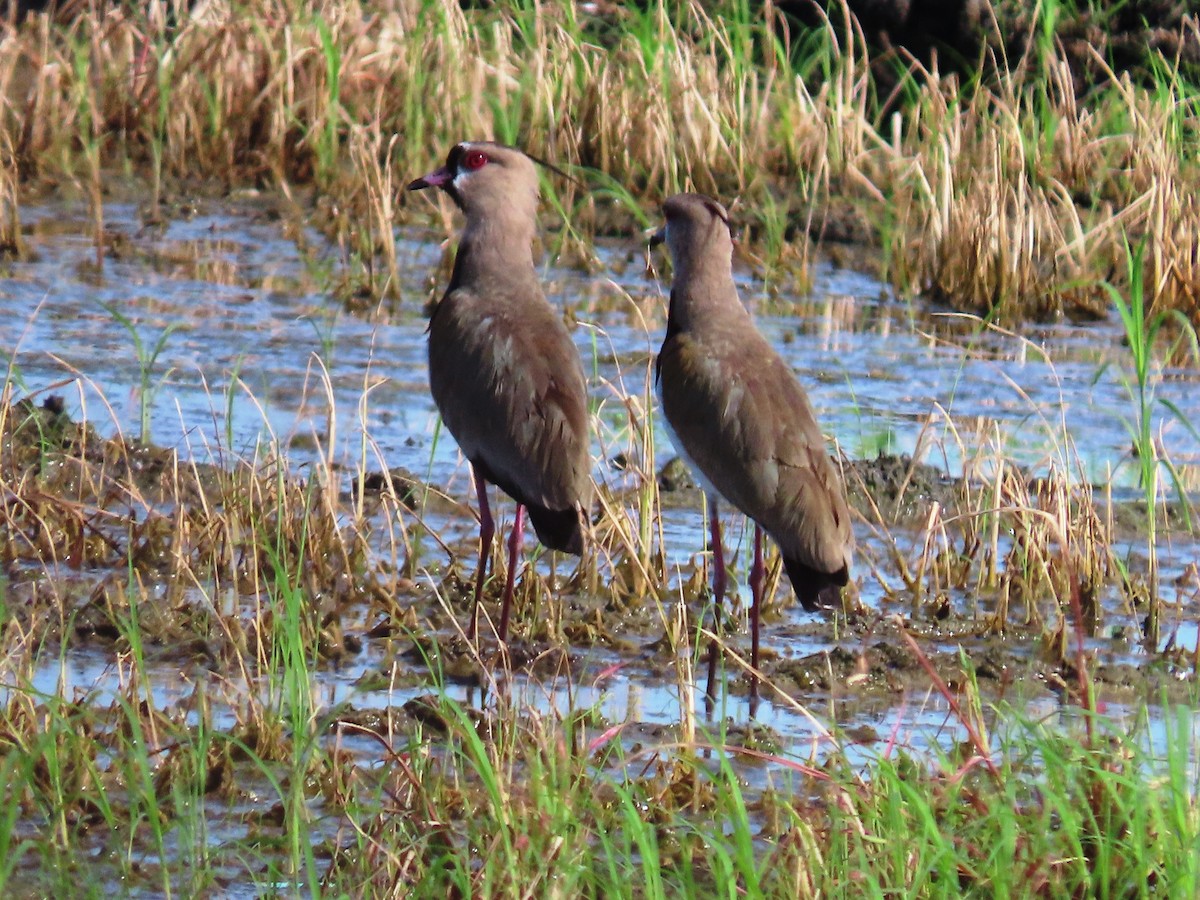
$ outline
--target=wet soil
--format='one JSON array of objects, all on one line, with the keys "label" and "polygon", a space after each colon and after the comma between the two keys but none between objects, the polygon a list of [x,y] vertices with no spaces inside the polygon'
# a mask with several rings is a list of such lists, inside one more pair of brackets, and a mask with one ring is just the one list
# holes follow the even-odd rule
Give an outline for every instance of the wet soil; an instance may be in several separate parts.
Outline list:
[{"label": "wet soil", "polygon": [[[1137,589],[1120,595],[1106,572],[1078,650],[1073,614],[1053,600],[1060,564],[1036,558],[1037,543],[1005,521],[999,568],[1021,572],[1046,562],[1049,578],[1005,576],[984,590],[966,576],[987,562],[960,531],[982,486],[945,474],[965,463],[951,454],[942,468],[884,448],[917,448],[935,389],[911,386],[910,371],[924,365],[923,380],[962,391],[955,417],[990,416],[1005,401],[974,357],[1014,375],[1009,349],[931,318],[905,330],[877,284],[831,272],[814,300],[744,289],[763,329],[803,376],[843,452],[838,458],[856,513],[856,585],[835,617],[803,616],[772,558],[773,592],[763,614],[763,703],[752,714],[742,659],[748,655],[745,531],[735,516],[725,531],[732,570],[719,707],[702,719],[705,635],[713,622],[701,494],[678,461],[643,472],[637,443],[623,439],[665,317],[664,298],[625,241],[604,261],[615,283],[589,294],[576,273],[549,268],[551,300],[609,344],[594,356],[597,414],[597,492],[617,510],[634,510],[653,486],[662,505],[646,560],[597,513],[595,553],[581,564],[527,547],[507,649],[491,638],[504,571],[503,551],[494,552],[479,621],[481,640],[470,641],[478,526],[465,467],[448,439],[438,444],[425,381],[422,299],[435,294],[446,255],[425,233],[408,244],[406,309],[339,317],[354,306],[308,277],[329,251],[286,202],[248,195],[235,203],[179,200],[157,225],[145,210],[110,210],[104,273],[72,261],[94,251],[78,217],[54,213],[29,231],[36,262],[14,266],[8,309],[14,320],[45,295],[55,299],[21,349],[21,385],[46,386],[0,409],[0,593],[11,655],[32,661],[31,709],[44,719],[62,702],[91,753],[109,753],[128,708],[142,709],[161,731],[156,786],[206,798],[209,833],[272,845],[287,826],[285,810],[256,760],[289,760],[294,751],[286,724],[263,714],[286,652],[285,608],[296,616],[320,732],[334,748],[307,776],[314,808],[327,803],[330,848],[346,783],[401,771],[396,746],[441,753],[441,736],[473,728],[486,740],[499,740],[524,718],[546,714],[608,734],[636,754],[688,740],[819,759],[831,747],[857,764],[898,743],[918,754],[946,751],[962,738],[950,705],[982,697],[983,715],[1000,722],[1008,705],[1026,715],[1072,715],[1087,684],[1117,714],[1166,699],[1195,702],[1190,603],[1200,602],[1200,571],[1164,569],[1176,581],[1160,647],[1145,649]],[[199,370],[199,388],[173,376],[152,412],[150,435],[162,440],[182,421],[185,438],[170,446],[137,441],[126,336],[94,309],[97,297],[138,317],[143,342],[183,321],[160,369]],[[199,722],[227,737],[207,761],[205,783],[192,785],[181,746],[196,746]],[[653,774],[664,803],[690,803],[706,789],[667,764]],[[104,845],[104,830],[88,790],[80,789],[61,814]],[[1109,459],[1125,433],[1085,408],[1083,434]],[[771,768],[749,754],[735,761],[750,796],[769,796]],[[353,413],[339,421],[305,379],[310,352],[337,383],[328,404]],[[237,417],[253,404],[221,383],[233,369],[281,416]],[[944,533],[951,538],[931,562],[939,574],[904,582],[897,573]],[[1041,496],[1037,450],[1003,464],[1035,500]],[[1144,543],[1144,510],[1118,497],[1112,518]],[[212,846],[214,871],[241,872],[237,840]],[[1060,391],[1076,399],[1097,376],[1091,355]],[[82,371],[101,399],[85,422],[75,380]],[[1015,373],[1040,404],[1043,369]],[[143,660],[145,683],[122,682],[134,652]],[[498,497],[493,506],[505,534],[512,505]],[[1160,536],[1189,547],[1171,519]],[[684,731],[684,704],[698,716],[695,735]],[[932,511],[952,523],[930,537]],[[328,345],[313,349],[315,328],[328,328]],[[24,735],[0,733],[0,744],[19,747]],[[40,840],[32,817],[17,832]],[[350,448],[332,452],[334,430]],[[277,443],[258,440],[265,421]],[[905,342],[923,349],[887,356]]]},{"label": "wet soil", "polygon": [[[104,647],[120,640],[120,576],[131,570],[147,578],[171,576],[171,555],[180,551],[172,529],[183,520],[199,524],[198,510],[227,506],[237,473],[198,463],[180,467],[176,452],[100,436],[71,419],[59,398],[50,395],[41,401],[19,400],[7,410],[0,442],[0,460],[7,485],[3,563],[10,604],[24,628],[40,632],[40,639]],[[1000,700],[1017,685],[1069,699],[1078,692],[1080,658],[1103,696],[1123,701],[1189,698],[1194,692],[1190,661],[1174,651],[1145,658],[1142,664],[1102,659],[1093,643],[1081,658],[1074,648],[1075,632],[1064,623],[1023,627],[968,615],[932,598],[875,610],[849,605],[850,615],[790,626],[765,644],[762,666],[773,691],[803,705],[822,695],[854,704],[889,704],[930,687],[933,672],[954,695],[972,681],[988,696]],[[587,679],[596,648],[651,679],[672,681],[679,648],[663,632],[661,618],[649,598],[587,592],[582,574],[548,585],[536,583],[542,576],[530,569],[517,592],[519,608],[547,588],[559,596],[546,628],[527,626],[508,646],[504,660],[495,644],[464,642],[459,630],[471,612],[473,550],[468,538],[459,552],[461,562],[444,571],[432,595],[408,578],[393,583],[398,593],[378,597],[380,581],[367,578],[373,589],[345,592],[323,599],[318,646],[325,666],[356,658],[374,643],[384,664],[377,671],[392,684],[422,685],[431,674],[450,682],[485,688],[495,680],[498,663],[539,679]],[[880,510],[897,527],[923,522],[933,504],[956,511],[966,490],[961,481],[902,455],[842,462],[859,511]],[[234,649],[209,615],[182,601],[144,613],[143,629],[159,657],[218,665]],[[402,504],[439,495],[408,471],[370,473],[352,488],[371,494],[390,493]],[[75,574],[56,587],[75,608],[69,633],[57,630],[63,616],[47,616],[38,591],[51,558]],[[665,508],[700,510],[700,493],[673,459],[657,477]],[[437,498],[434,505],[447,515],[470,516],[458,503]],[[790,642],[824,648],[798,657],[780,652]],[[498,590],[490,584],[484,613],[495,616]],[[391,659],[404,660],[404,675],[384,675]],[[690,581],[701,603],[706,590],[698,572]],[[744,696],[747,679],[731,676],[731,690]],[[253,642],[270,640],[251,627],[242,638]],[[780,611],[774,603],[765,611],[768,630]],[[23,517],[35,509],[42,525],[37,529]],[[57,535],[61,543],[50,547],[40,535]],[[517,608],[518,618],[529,619],[530,610]]]},{"label": "wet soil", "polygon": [[[440,697],[459,701],[482,734],[522,707],[618,728],[627,747],[683,740],[684,707],[702,717],[705,643],[713,622],[701,494],[678,461],[644,471],[641,439],[630,439],[665,318],[665,291],[633,238],[595,251],[608,277],[589,279],[546,262],[547,293],[574,329],[597,393],[595,449],[597,490],[621,519],[657,490],[646,557],[597,512],[595,553],[582,563],[527,548],[506,652],[492,639],[505,567],[502,548],[493,552],[475,642],[463,636],[472,618],[478,527],[467,468],[446,436],[439,440],[425,381],[423,301],[437,294],[449,256],[431,233],[400,234],[403,303],[361,311],[330,287],[355,280],[337,271],[314,278],[337,252],[290,202],[257,194],[208,201],[179,193],[156,216],[134,205],[107,209],[104,271],[96,271],[86,215],[54,207],[26,218],[30,262],[13,262],[5,308],[14,322],[46,296],[54,299],[25,332],[13,331],[24,385],[43,389],[0,410],[0,561],[9,634],[38,649],[37,688],[55,698],[64,669],[78,687],[79,707],[102,719],[136,619],[149,690],[184,719],[209,695],[219,726],[267,759],[288,753],[286,730],[248,717],[243,698],[268,696],[284,649],[283,598],[291,598],[323,727],[372,766],[387,755],[371,732],[416,739],[450,729]],[[1082,666],[1101,701],[1118,709],[1193,697],[1191,654],[1200,577],[1178,563],[1191,546],[1170,521],[1161,537],[1179,542],[1165,572],[1164,641],[1144,647],[1145,561],[1125,554],[1130,579],[1093,571],[1081,654],[1072,611],[1060,607],[1065,570],[1029,521],[1004,520],[991,561],[972,532],[982,486],[945,474],[973,469],[956,449],[979,435],[923,438],[936,402],[958,423],[996,422],[1010,442],[996,452],[1010,480],[1044,516],[1045,428],[1022,431],[1032,408],[1062,410],[1062,428],[1087,444],[1089,473],[1120,457],[1129,439],[1114,408],[1123,388],[1111,374],[1097,376],[1096,334],[1067,328],[1042,333],[1058,368],[1026,363],[991,332],[896,303],[879,284],[856,273],[820,269],[811,295],[767,290],[739,264],[740,287],[761,328],[800,374],[840,450],[838,458],[856,513],[856,584],[836,617],[802,615],[773,557],[763,621],[764,700],[752,716],[747,677],[746,528],[732,515],[725,531],[731,574],[720,707],[697,728],[773,753],[806,754],[833,728],[845,753],[871,754],[898,732],[917,753],[955,741],[951,699],[964,704],[979,690],[989,717],[1009,705],[1029,715],[1078,707]],[[175,443],[138,442],[129,338],[96,303],[134,315],[146,346],[180,322],[154,375],[173,371],[150,411],[150,437]],[[249,797],[258,776],[236,758],[213,767],[213,796]],[[1144,545],[1144,515],[1128,495],[1114,495],[1115,519]],[[244,800],[246,820],[269,832],[279,812]],[[761,789],[769,776],[747,759],[739,774]],[[496,496],[493,507],[505,534],[512,505]],[[1171,402],[1188,408],[1187,385],[1169,384]],[[335,384],[328,394],[309,382],[319,369]],[[665,434],[653,436],[658,462],[667,459]],[[1000,572],[992,582],[973,580],[989,564]],[[927,572],[919,571],[922,547],[933,547]],[[1187,448],[1163,431],[1176,458]]]}]

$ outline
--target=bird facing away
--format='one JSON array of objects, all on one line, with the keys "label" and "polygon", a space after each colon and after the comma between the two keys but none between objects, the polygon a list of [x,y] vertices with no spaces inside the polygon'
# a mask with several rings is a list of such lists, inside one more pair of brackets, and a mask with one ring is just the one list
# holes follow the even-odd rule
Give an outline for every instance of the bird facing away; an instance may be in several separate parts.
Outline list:
[{"label": "bird facing away", "polygon": [[480,511],[481,544],[470,636],[474,634],[494,529],[485,484],[494,483],[518,503],[509,544],[508,569],[497,636],[505,643],[517,561],[522,549],[524,509],[543,546],[579,555],[584,549],[583,517],[591,492],[586,389],[582,362],[561,317],[546,299],[536,273],[531,245],[535,237],[539,188],[534,161],[517,149],[489,142],[462,142],[451,148],[444,166],[408,184],[408,189],[442,188],[466,216],[449,286],[430,320],[428,350],[431,392],[445,424],[472,467]]},{"label": "bird facing away", "polygon": [[[785,569],[803,609],[813,611],[836,604],[848,579],[854,543],[845,493],[806,394],[787,364],[760,334],[740,300],[732,275],[732,240],[726,210],[714,200],[698,194],[678,194],[664,202],[665,225],[651,241],[668,245],[674,268],[666,335],[656,362],[656,385],[662,410],[677,451],[695,471],[708,495],[714,569],[713,600],[719,612],[725,589],[725,570],[718,518],[718,497],[730,503],[755,522],[755,556],[749,579],[753,597],[751,610],[752,668],[758,671],[759,619],[764,574],[762,540],[764,530],[779,545]],[[715,700],[717,642],[710,644],[708,697]],[[751,675],[751,700],[757,699],[757,676]]]}]

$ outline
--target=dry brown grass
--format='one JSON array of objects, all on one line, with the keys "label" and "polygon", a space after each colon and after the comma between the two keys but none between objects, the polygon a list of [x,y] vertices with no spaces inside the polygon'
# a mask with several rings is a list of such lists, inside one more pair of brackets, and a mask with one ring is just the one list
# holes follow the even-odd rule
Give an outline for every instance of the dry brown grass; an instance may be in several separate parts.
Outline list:
[{"label": "dry brown grass", "polygon": [[1103,312],[1101,279],[1121,280],[1124,239],[1146,240],[1152,303],[1200,318],[1200,213],[1191,189],[1199,172],[1189,144],[1196,129],[1196,89],[1165,66],[1151,89],[1115,73],[1080,100],[1064,59],[1012,61],[994,80],[967,85],[916,66],[902,83],[908,100],[902,111],[876,121],[874,91],[860,37],[842,45],[830,37],[805,63],[830,78],[803,77],[772,42],[773,20],[739,24],[687,3],[673,23],[660,8],[596,18],[567,2],[463,11],[457,3],[373,5],[214,0],[173,23],[165,2],[84,15],[62,26],[36,16],[4,36],[0,64],[0,145],[6,148],[2,190],[13,194],[13,170],[25,186],[73,179],[102,204],[100,168],[150,165],[157,191],[160,179],[278,185],[313,181],[338,202],[330,210],[367,261],[382,255],[375,289],[387,294],[395,258],[388,252],[393,215],[407,215],[395,194],[405,177],[434,163],[456,139],[483,136],[512,140],[548,159],[592,169],[601,197],[580,198],[573,186],[560,186],[564,206],[577,228],[629,231],[632,216],[608,208],[603,196],[648,208],[670,192],[689,187],[740,202],[737,213],[760,233],[791,234],[808,256],[806,233],[832,233],[827,211],[851,212],[890,260],[888,275],[903,291],[926,291],[960,308],[1014,317]]}]

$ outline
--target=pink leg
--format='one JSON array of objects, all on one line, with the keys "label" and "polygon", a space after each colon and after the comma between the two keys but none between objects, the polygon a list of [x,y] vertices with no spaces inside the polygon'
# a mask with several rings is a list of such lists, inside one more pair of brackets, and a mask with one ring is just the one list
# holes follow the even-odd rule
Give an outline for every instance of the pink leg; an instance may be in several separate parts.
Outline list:
[{"label": "pink leg", "polygon": [[480,552],[474,592],[474,607],[467,635],[469,640],[474,640],[477,629],[479,611],[490,552],[495,530],[494,521],[490,512],[487,494],[487,484],[473,467],[473,472],[479,508],[480,524]]},{"label": "pink leg", "polygon": [[506,640],[511,604],[513,599],[517,566],[521,556],[523,546],[524,506],[517,503],[516,511],[509,542],[508,568],[502,602],[502,609],[498,635],[499,643],[504,644]]},{"label": "pink leg", "polygon": [[[726,589],[726,573],[719,521],[719,505],[715,497],[709,497],[710,535],[711,550],[713,554],[713,577],[714,635],[720,629],[722,605]],[[719,641],[715,636],[709,645],[708,664],[708,677],[706,689],[707,706],[711,713],[716,697],[716,680],[719,656]]]},{"label": "pink leg", "polygon": [[751,715],[754,714],[758,699],[758,679],[757,674],[759,663],[759,625],[765,574],[763,539],[762,528],[756,523],[754,527],[754,559],[749,578],[752,595],[752,604],[750,612],[751,644],[751,663],[752,669],[750,685],[750,695]]}]

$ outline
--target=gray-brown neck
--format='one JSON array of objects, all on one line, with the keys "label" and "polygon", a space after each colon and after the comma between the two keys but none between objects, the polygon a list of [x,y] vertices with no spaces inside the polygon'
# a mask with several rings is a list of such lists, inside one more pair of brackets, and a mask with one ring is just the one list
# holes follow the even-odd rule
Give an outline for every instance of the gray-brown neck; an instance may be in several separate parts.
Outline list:
[{"label": "gray-brown neck", "polygon": [[500,282],[536,280],[532,246],[536,231],[536,198],[531,208],[522,209],[519,205],[467,210],[467,220],[457,251],[451,289],[464,285],[473,285],[489,281]]},{"label": "gray-brown neck", "polygon": [[731,316],[749,317],[739,299],[732,272],[732,243],[724,223],[714,219],[704,234],[696,234],[694,228],[677,230],[674,224],[668,226],[667,240],[674,268],[669,315],[671,330],[686,330],[711,321]]}]

